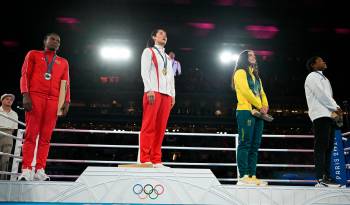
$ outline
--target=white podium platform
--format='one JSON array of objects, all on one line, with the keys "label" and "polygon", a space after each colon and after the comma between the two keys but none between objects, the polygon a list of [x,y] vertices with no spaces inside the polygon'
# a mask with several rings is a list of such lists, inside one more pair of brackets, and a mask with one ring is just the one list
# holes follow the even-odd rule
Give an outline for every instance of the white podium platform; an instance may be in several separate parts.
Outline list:
[{"label": "white podium platform", "polygon": [[232,198],[230,199],[235,199],[236,204],[245,205],[255,204],[260,205],[346,205],[350,205],[350,189],[346,188],[319,188],[303,186],[278,186],[256,187],[227,186],[222,186],[219,188],[223,192],[227,192]]},{"label": "white podium platform", "polygon": [[0,202],[29,202],[56,203],[63,204],[67,203],[84,204],[88,203],[109,204],[198,204],[243,205],[254,204],[265,205],[339,204],[339,205],[350,204],[350,189],[341,189],[302,187],[273,186],[265,187],[244,187],[221,185],[212,172],[208,169],[176,169],[132,168],[98,167],[88,167],[75,182],[22,182],[0,181]]}]

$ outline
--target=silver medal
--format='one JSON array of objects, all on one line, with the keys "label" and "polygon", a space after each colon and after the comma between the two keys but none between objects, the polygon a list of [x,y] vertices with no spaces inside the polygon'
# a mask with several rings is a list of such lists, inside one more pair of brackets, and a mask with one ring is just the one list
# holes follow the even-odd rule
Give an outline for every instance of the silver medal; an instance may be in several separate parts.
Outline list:
[{"label": "silver medal", "polygon": [[44,76],[45,80],[51,80],[51,74],[49,73],[45,73]]}]

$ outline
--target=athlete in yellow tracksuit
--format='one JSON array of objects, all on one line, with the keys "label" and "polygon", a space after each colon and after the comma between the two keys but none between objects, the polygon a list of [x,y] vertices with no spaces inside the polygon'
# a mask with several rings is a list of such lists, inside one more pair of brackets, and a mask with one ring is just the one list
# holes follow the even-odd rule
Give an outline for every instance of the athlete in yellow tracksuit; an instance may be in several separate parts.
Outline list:
[{"label": "athlete in yellow tracksuit", "polygon": [[236,113],[238,128],[239,141],[237,153],[237,161],[240,178],[237,185],[265,185],[267,183],[256,178],[256,167],[258,156],[258,150],[260,146],[263,131],[264,123],[262,119],[254,117],[251,113],[253,108],[258,110],[263,113],[268,113],[268,102],[256,66],[256,60],[254,52],[249,50],[246,50],[241,53],[236,65],[232,81],[232,85],[235,89],[238,102]]}]

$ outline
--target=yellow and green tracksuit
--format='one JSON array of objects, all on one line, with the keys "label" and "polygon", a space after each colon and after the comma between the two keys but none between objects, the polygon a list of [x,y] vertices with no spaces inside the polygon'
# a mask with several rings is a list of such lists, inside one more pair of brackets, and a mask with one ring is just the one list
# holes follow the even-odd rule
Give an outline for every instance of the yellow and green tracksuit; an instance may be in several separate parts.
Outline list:
[{"label": "yellow and green tracksuit", "polygon": [[237,155],[237,161],[240,177],[247,175],[251,176],[256,175],[256,167],[258,156],[258,150],[260,146],[264,125],[264,120],[254,117],[251,113],[252,108],[260,109],[263,107],[268,107],[268,103],[267,98],[262,85],[261,80],[257,80],[253,74],[253,68],[249,68],[249,74],[243,69],[238,69],[233,76],[234,84],[238,102],[237,107],[236,116],[238,127],[239,142],[238,146]]}]

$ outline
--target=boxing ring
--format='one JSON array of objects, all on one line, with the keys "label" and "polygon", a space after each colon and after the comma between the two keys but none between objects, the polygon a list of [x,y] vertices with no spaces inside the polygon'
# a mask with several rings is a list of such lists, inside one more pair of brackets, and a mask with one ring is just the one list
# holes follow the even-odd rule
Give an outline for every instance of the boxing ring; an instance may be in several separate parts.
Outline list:
[{"label": "boxing ring", "polygon": [[[164,164],[175,167],[179,165],[189,168],[173,168],[169,169],[116,167],[118,165],[133,164],[137,163],[137,159],[133,161],[116,161],[65,159],[47,159],[48,163],[55,162],[75,164],[99,164],[99,166],[88,166],[81,175],[50,175],[50,178],[77,179],[71,182],[61,181],[39,182],[19,182],[15,181],[18,174],[24,130],[20,129],[15,136],[1,132],[2,135],[15,139],[15,145],[14,154],[0,153],[13,158],[12,172],[0,172],[0,174],[6,174],[11,175],[11,181],[0,181],[0,202],[9,202],[16,203],[20,202],[65,203],[87,203],[110,204],[120,203],[127,204],[350,204],[350,189],[344,188],[337,189],[327,188],[316,188],[312,186],[284,186],[272,185],[265,187],[246,187],[222,184],[219,182],[236,182],[238,176],[231,178],[217,178],[210,169],[205,169],[197,167],[220,167],[230,169],[237,169],[237,163],[164,162]],[[219,151],[237,152],[238,138],[237,134],[205,133],[189,133],[167,132],[165,137],[173,136],[182,137],[197,137],[228,138],[235,142],[235,147],[230,148],[224,147],[163,146],[162,150]],[[91,147],[96,148],[133,149],[137,152],[138,144],[124,145],[56,143],[51,143],[51,150],[56,147],[71,148]],[[54,132],[70,133],[74,138],[74,133],[93,134],[129,135],[132,137],[139,138],[139,132],[131,131],[88,130],[77,129],[55,129]],[[258,167],[275,168],[314,168],[313,164],[276,164],[258,164]],[[259,152],[271,152],[298,153],[312,153],[313,149],[282,149],[260,148]],[[316,182],[312,180],[262,179],[269,182],[286,184],[290,183],[311,184]],[[310,135],[263,135],[264,138],[287,139],[298,139],[314,138]],[[343,133],[343,140],[348,140],[350,133]],[[116,166],[114,167],[103,166],[107,164]],[[346,164],[347,169],[350,169],[350,165]],[[21,121],[17,123],[26,126]],[[349,150],[345,150],[349,155]]]}]

